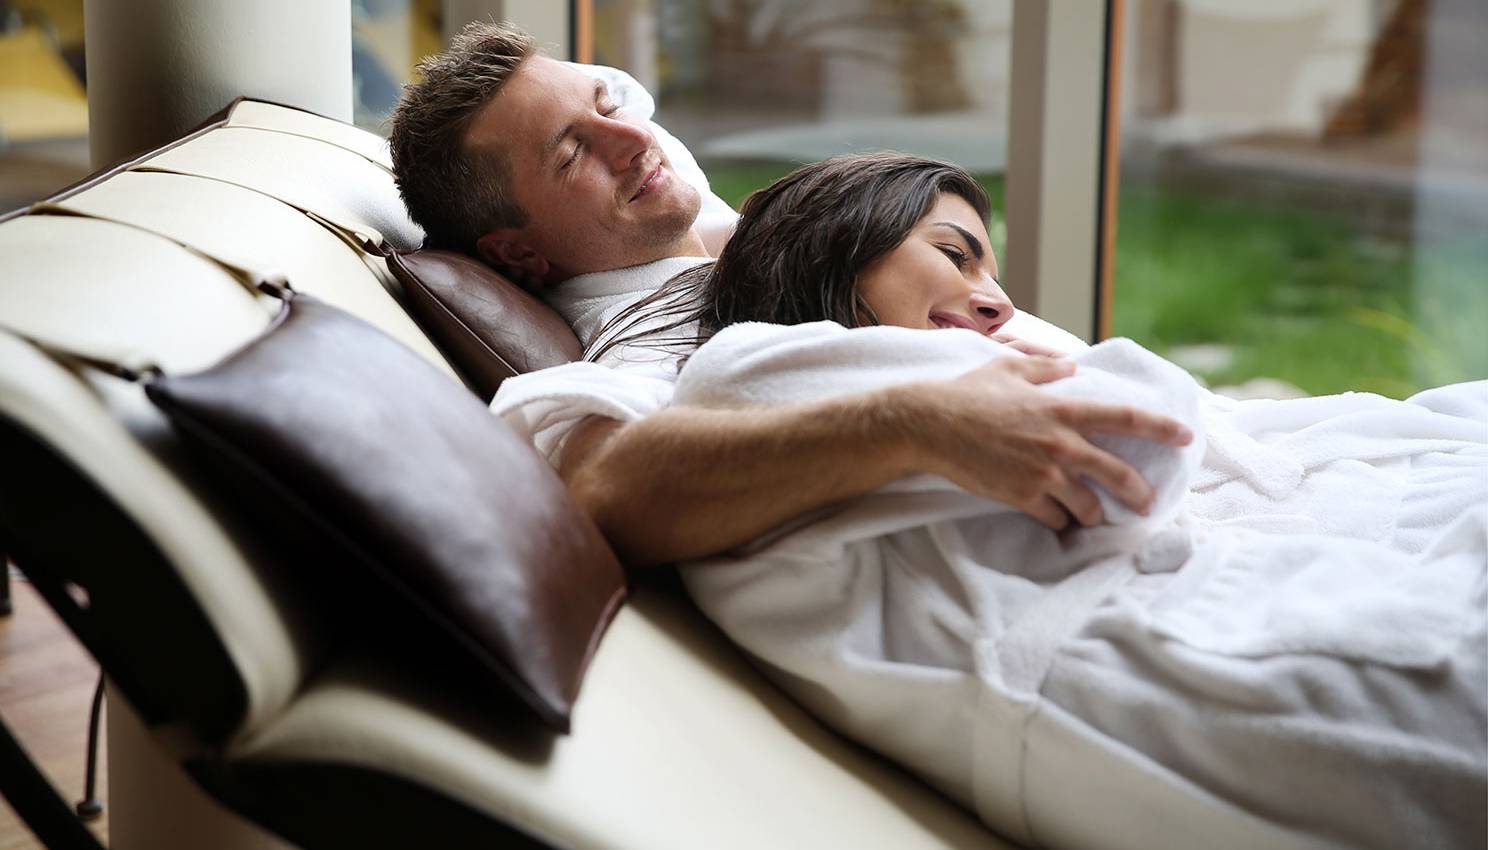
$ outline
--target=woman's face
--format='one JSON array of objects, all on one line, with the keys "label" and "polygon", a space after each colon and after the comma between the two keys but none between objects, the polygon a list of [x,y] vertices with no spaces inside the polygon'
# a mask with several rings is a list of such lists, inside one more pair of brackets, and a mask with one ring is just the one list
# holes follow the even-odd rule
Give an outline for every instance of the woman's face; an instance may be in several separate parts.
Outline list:
[{"label": "woman's face", "polygon": [[873,263],[858,276],[858,292],[882,324],[914,328],[961,327],[992,335],[1014,315],[1014,307],[997,282],[998,270],[985,225],[969,203],[957,195],[942,193],[928,214],[923,217],[900,245]]}]

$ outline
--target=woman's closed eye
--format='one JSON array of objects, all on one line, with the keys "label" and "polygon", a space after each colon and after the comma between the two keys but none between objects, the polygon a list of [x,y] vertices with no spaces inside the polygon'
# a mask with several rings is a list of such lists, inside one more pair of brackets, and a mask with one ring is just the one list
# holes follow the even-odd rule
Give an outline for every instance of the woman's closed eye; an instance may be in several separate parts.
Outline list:
[{"label": "woman's closed eye", "polygon": [[959,269],[963,268],[968,261],[968,256],[966,252],[954,246],[948,245],[937,245],[936,247],[952,261],[955,266]]}]

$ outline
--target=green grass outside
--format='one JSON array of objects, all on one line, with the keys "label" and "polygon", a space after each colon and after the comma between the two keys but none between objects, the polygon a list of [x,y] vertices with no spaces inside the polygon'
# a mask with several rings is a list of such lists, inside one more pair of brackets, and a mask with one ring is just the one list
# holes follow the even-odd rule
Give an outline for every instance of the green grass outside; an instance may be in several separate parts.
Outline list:
[{"label": "green grass outside", "polygon": [[1407,240],[1389,240],[1364,234],[1342,217],[1280,205],[1138,189],[1123,191],[1119,205],[1113,333],[1132,337],[1159,352],[1185,344],[1216,343],[1232,347],[1236,356],[1229,368],[1202,376],[1212,384],[1236,383],[1258,376],[1277,377],[1316,395],[1361,389],[1401,398],[1429,386],[1488,376],[1488,249],[1467,239],[1438,246],[1418,257]]},{"label": "green grass outside", "polygon": [[[1361,389],[1400,398],[1432,385],[1488,377],[1488,244],[1466,238],[1437,246],[1418,257],[1408,241],[1382,239],[1363,234],[1341,217],[1281,205],[1123,187],[1119,207],[1113,334],[1130,337],[1161,354],[1183,345],[1218,344],[1233,349],[1233,361],[1223,370],[1197,373],[1211,385],[1232,384],[1261,376],[1281,379],[1315,395]],[[750,192],[793,170],[791,163],[710,163],[707,168],[714,191],[737,207]],[[1004,207],[1001,176],[978,176],[998,212]],[[1002,256],[1004,232],[994,211],[993,248]]]}]

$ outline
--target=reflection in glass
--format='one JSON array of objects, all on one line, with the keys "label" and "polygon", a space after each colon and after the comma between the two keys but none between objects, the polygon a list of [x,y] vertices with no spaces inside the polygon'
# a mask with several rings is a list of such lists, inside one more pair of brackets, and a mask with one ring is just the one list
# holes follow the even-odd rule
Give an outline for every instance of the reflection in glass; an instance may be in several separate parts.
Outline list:
[{"label": "reflection in glass", "polygon": [[440,0],[352,0],[353,120],[359,127],[384,134],[388,131],[385,121],[398,101],[403,85],[412,79],[413,70],[419,59],[443,49]]},{"label": "reflection in glass", "polygon": [[1182,0],[1129,0],[1113,333],[1128,335],[1188,366],[1214,385],[1242,386],[1241,394],[1328,393],[1360,388],[1402,398],[1424,387],[1488,375],[1488,166],[1488,8],[1468,0]]}]

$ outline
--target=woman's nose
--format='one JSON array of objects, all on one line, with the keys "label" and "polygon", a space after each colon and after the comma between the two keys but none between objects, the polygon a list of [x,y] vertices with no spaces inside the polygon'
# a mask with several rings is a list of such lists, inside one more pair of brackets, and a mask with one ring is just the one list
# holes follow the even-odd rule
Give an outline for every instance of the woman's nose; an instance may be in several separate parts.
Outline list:
[{"label": "woman's nose", "polygon": [[971,308],[983,333],[990,334],[994,332],[1013,317],[1015,309],[1011,301],[997,284],[991,281],[983,281],[978,284],[971,294]]}]

